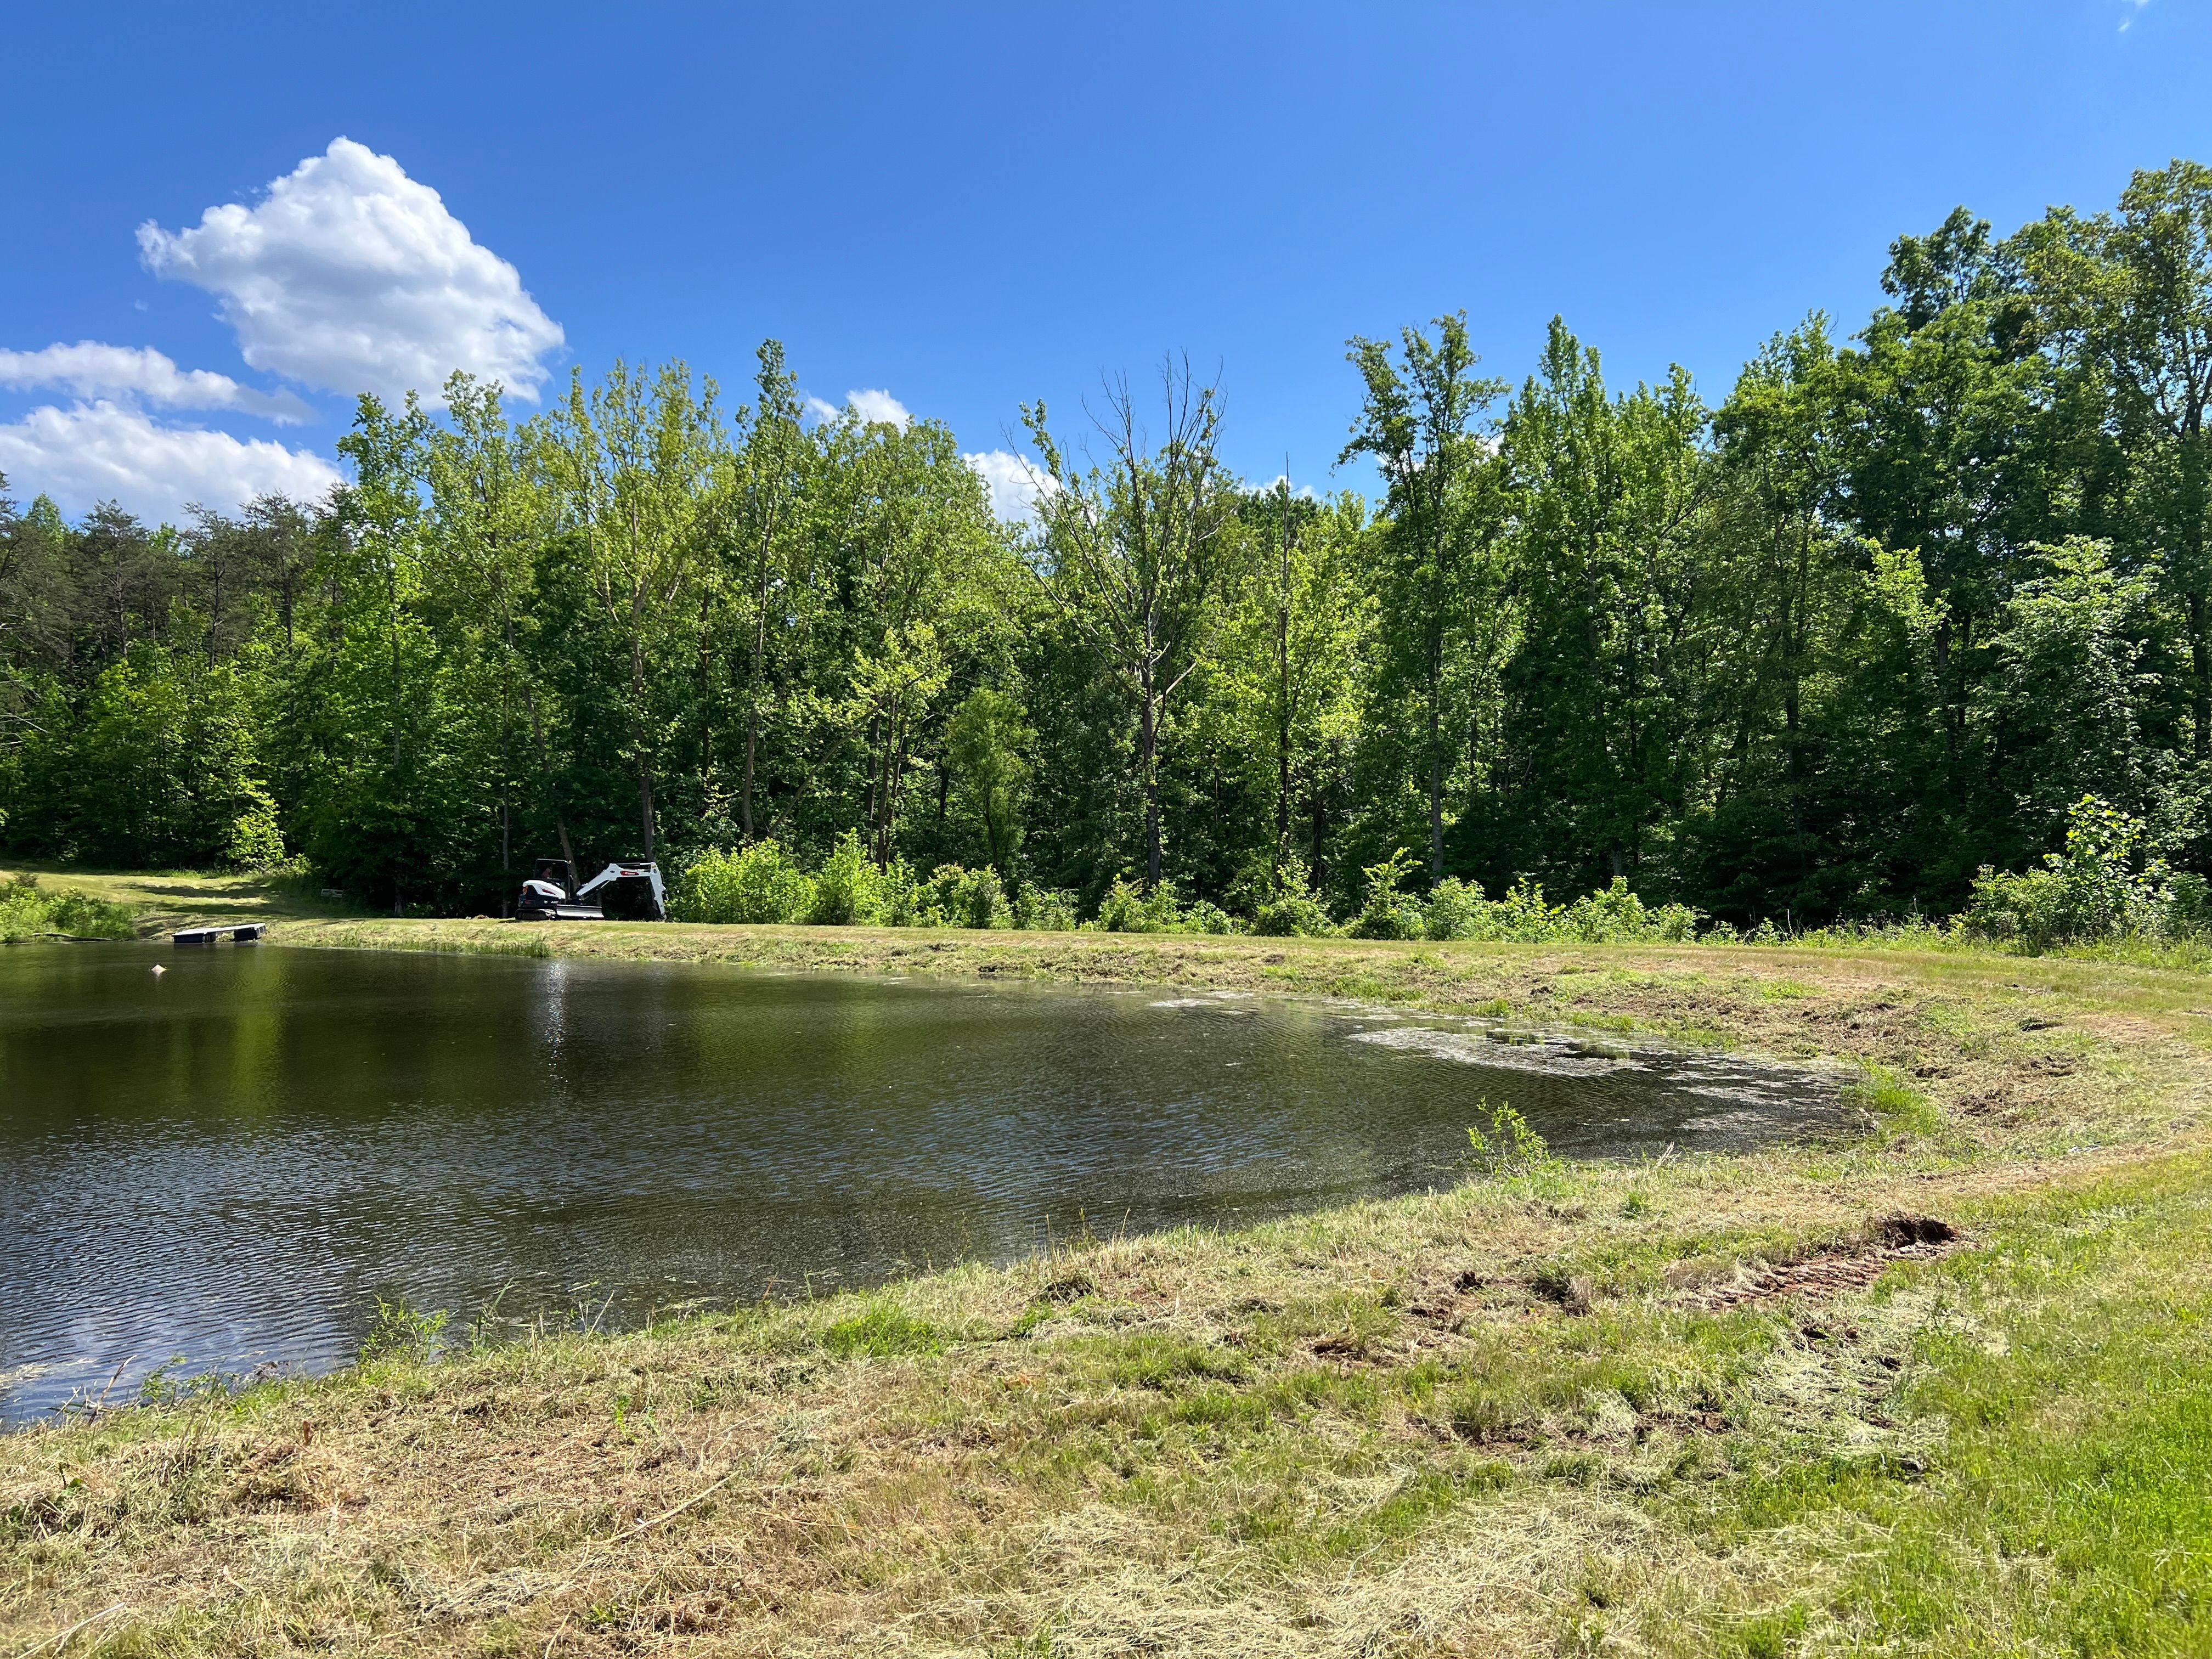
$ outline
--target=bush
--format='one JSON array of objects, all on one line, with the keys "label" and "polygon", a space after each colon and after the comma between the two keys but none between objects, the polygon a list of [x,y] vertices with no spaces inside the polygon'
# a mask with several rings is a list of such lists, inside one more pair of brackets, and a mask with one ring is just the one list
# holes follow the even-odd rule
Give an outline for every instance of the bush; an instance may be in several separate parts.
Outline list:
[{"label": "bush", "polygon": [[1608,886],[1576,901],[1561,915],[1560,924],[1567,937],[1587,942],[1680,942],[1695,938],[1698,913],[1677,902],[1653,908],[1646,906],[1622,877],[1615,877]]},{"label": "bush", "polygon": [[1277,937],[1314,937],[1331,935],[1336,931],[1333,921],[1319,900],[1309,893],[1287,893],[1260,903],[1255,913],[1252,931],[1257,934]]},{"label": "bush", "polygon": [[240,815],[231,828],[225,849],[227,864],[239,868],[258,871],[274,870],[286,862],[285,849],[273,805],[262,802]]},{"label": "bush", "polygon": [[956,864],[941,865],[917,892],[914,925],[1000,930],[1014,925],[1013,911],[996,871],[989,867],[971,871]]},{"label": "bush", "polygon": [[814,906],[815,884],[774,840],[763,840],[733,854],[711,848],[696,859],[679,878],[670,908],[678,920],[723,923],[793,923],[806,919]]},{"label": "bush", "polygon": [[1490,908],[1480,884],[1449,876],[1436,884],[1431,893],[1425,914],[1423,936],[1432,940],[1468,939],[1482,936],[1481,929]]},{"label": "bush", "polygon": [[1244,932],[1243,924],[1222,908],[1210,901],[1202,901],[1184,909],[1181,916],[1179,931],[1201,934],[1231,935]]},{"label": "bush", "polygon": [[1398,892],[1400,881],[1415,867],[1416,860],[1411,853],[1401,847],[1380,863],[1365,867],[1366,896],[1363,909],[1344,929],[1350,937],[1374,939],[1405,939],[1423,937],[1427,922],[1420,902]]},{"label": "bush", "polygon": [[816,925],[871,925],[879,919],[883,908],[884,875],[862,849],[857,834],[849,831],[840,836],[832,852],[813,879],[813,894],[804,920]]},{"label": "bush", "polygon": [[1093,926],[1101,932],[1165,933],[1184,931],[1179,901],[1172,882],[1164,880],[1149,894],[1127,877],[1117,879],[1104,898]]},{"label": "bush", "polygon": [[1279,864],[1260,863],[1249,868],[1231,889],[1232,898],[1243,896],[1252,912],[1251,932],[1272,937],[1322,936],[1334,933],[1334,925],[1318,896],[1312,891],[1308,866],[1293,854]]},{"label": "bush", "polygon": [[1024,884],[1016,894],[1013,902],[1013,925],[1018,928],[1039,931],[1073,931],[1079,927],[1079,914],[1075,895],[1064,890],[1040,889]]},{"label": "bush", "polygon": [[2147,826],[2095,795],[2085,795],[2070,810],[2064,851],[2044,854],[2044,869],[2014,873],[1980,868],[1967,908],[1955,919],[1955,928],[1966,935],[2039,952],[2060,945],[2168,936],[2198,927],[2205,906],[2205,884],[2199,878],[2173,878],[2160,859],[2137,860]]},{"label": "bush", "polygon": [[134,913],[127,908],[70,890],[53,891],[40,889],[36,875],[26,874],[13,881],[0,880],[0,941],[15,943],[54,934],[127,940],[136,936]]}]

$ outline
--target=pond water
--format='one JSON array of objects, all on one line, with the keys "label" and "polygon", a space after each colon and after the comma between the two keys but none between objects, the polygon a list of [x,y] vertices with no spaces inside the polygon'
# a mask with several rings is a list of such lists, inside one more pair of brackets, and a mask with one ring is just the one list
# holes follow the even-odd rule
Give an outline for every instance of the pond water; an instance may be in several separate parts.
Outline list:
[{"label": "pond water", "polygon": [[1473,1023],[1231,997],[756,973],[720,968],[236,946],[53,945],[0,949],[0,1417],[21,1419],[109,1388],[127,1399],[148,1368],[182,1354],[190,1368],[337,1364],[354,1352],[380,1296],[471,1318],[498,1296],[501,1316],[632,1322],[658,1308],[855,1285],[961,1258],[1015,1259],[1078,1232],[1226,1223],[1448,1183],[1486,1102],[1510,1101],[1563,1153],[1617,1157],[1721,1149],[1839,1127],[1848,1118],[1832,1079],[1705,1056],[1593,1051],[1558,1041],[1510,1041]]}]

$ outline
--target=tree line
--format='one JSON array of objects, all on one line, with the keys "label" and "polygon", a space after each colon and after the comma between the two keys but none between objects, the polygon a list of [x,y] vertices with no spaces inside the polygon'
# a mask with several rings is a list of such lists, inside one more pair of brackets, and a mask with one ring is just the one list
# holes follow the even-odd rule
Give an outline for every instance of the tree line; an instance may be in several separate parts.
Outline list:
[{"label": "tree line", "polygon": [[1220,392],[1172,362],[1152,381],[1112,381],[1073,423],[1026,406],[1036,506],[1004,523],[944,425],[811,417],[774,341],[740,402],[677,364],[614,369],[525,421],[489,386],[456,375],[435,406],[364,398],[340,447],[354,477],[319,503],[271,499],[152,527],[108,504],[70,524],[48,500],[0,501],[0,844],[12,854],[151,867],[305,860],[321,879],[386,908],[497,910],[537,855],[657,857],[673,870],[771,840],[811,865],[849,842],[878,870],[960,866],[1078,915],[1166,890],[1233,916],[1301,904],[1346,917],[1371,902],[1367,875],[1578,893],[1612,884],[1743,926],[1948,914],[1984,866],[2022,869],[2063,842],[2069,809],[2089,794],[2144,824],[2142,854],[2180,872],[2212,869],[2212,170],[2181,161],[2136,176],[2110,212],[2055,210],[2002,239],[1966,210],[1893,245],[1875,313],[1847,337],[1820,314],[1766,343],[1716,404],[1679,368],[1661,383],[1609,386],[1597,351],[1559,322],[1519,385],[1485,376],[1463,315],[1350,344],[1345,460],[1372,459],[1382,493],[1322,497],[1239,478],[1223,461]]}]

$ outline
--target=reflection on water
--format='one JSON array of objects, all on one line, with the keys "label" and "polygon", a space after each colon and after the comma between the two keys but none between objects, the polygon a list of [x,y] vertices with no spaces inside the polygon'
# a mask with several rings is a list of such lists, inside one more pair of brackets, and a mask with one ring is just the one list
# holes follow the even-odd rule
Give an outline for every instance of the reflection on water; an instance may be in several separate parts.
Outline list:
[{"label": "reflection on water", "polygon": [[713,968],[235,947],[40,945],[0,950],[0,1415],[28,1415],[182,1352],[194,1365],[334,1364],[354,1351],[379,1295],[472,1315],[503,1288],[506,1313],[609,1307],[609,1324],[669,1304],[860,1283],[957,1258],[1016,1258],[1072,1231],[1230,1222],[1447,1182],[1481,1101],[1510,1101],[1563,1152],[1614,1156],[1728,1147],[1840,1122],[1832,1085],[1735,1061],[1502,1042],[1473,1025],[1233,999],[750,974]]}]

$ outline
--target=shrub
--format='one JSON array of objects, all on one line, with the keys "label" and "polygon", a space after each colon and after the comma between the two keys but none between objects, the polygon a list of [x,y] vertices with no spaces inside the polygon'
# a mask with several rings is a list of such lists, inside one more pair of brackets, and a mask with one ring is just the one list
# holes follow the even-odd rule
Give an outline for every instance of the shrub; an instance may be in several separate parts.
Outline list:
[{"label": "shrub", "polygon": [[2095,795],[2084,795],[2070,810],[2064,850],[2043,855],[2044,869],[2016,873],[1980,868],[1967,908],[1954,920],[1957,929],[1968,935],[2039,952],[2059,945],[2164,935],[2195,927],[2205,905],[2204,883],[2196,878],[2177,885],[2162,860],[2151,857],[2136,865],[2147,826]]},{"label": "shrub", "polygon": [[996,871],[988,867],[972,872],[955,863],[940,866],[916,892],[914,925],[984,929],[1007,928],[1014,924],[1013,912]]},{"label": "shrub", "polygon": [[1443,879],[1432,888],[1425,910],[1423,935],[1432,940],[1468,939],[1483,937],[1482,928],[1489,907],[1480,884],[1454,877]]},{"label": "shrub", "polygon": [[1365,867],[1366,896],[1364,907],[1344,930],[1350,937],[1376,939],[1404,939],[1422,937],[1425,929],[1425,918],[1419,902],[1399,893],[1399,884],[1416,866],[1413,854],[1401,847],[1380,863]]},{"label": "shrub", "polygon": [[1074,931],[1079,924],[1079,915],[1075,896],[1065,890],[1040,889],[1024,884],[1016,894],[1013,900],[1013,925],[1018,928],[1039,931]]},{"label": "shrub", "polygon": [[1241,891],[1248,896],[1252,912],[1251,931],[1257,934],[1277,937],[1321,936],[1334,933],[1335,928],[1318,896],[1312,891],[1309,870],[1304,860],[1291,854],[1279,865],[1260,864],[1249,869],[1231,889],[1232,898]]},{"label": "shrub", "polygon": [[1093,924],[1097,930],[1110,932],[1164,933],[1184,931],[1179,902],[1173,882],[1164,880],[1149,894],[1127,877],[1117,879],[1104,898]]},{"label": "shrub", "polygon": [[1653,908],[1646,906],[1622,877],[1615,877],[1607,887],[1591,893],[1566,908],[1560,920],[1566,936],[1589,942],[1681,941],[1694,938],[1699,913],[1676,902]]},{"label": "shrub", "polygon": [[1184,910],[1181,915],[1179,930],[1194,933],[1223,935],[1235,934],[1245,931],[1239,921],[1213,902],[1202,900]]},{"label": "shrub", "polygon": [[[1472,1125],[1467,1132],[1470,1144],[1469,1162],[1482,1172],[1493,1175],[1522,1175],[1544,1171],[1557,1164],[1546,1139],[1509,1103],[1501,1103],[1492,1110],[1489,1129]],[[1490,1105],[1486,1099],[1477,1103],[1479,1107]]]},{"label": "shrub", "polygon": [[1256,909],[1253,922],[1254,933],[1277,937],[1315,937],[1329,935],[1336,932],[1329,915],[1318,899],[1309,893],[1288,893],[1262,902]]},{"label": "shrub", "polygon": [[762,840],[733,854],[711,848],[696,859],[679,878],[672,908],[679,920],[711,922],[789,923],[805,920],[814,905],[814,883],[774,840]]},{"label": "shrub", "polygon": [[258,871],[271,870],[285,864],[286,854],[273,804],[259,802],[239,816],[231,827],[225,850],[226,861],[234,867]]},{"label": "shrub", "polygon": [[805,920],[817,925],[868,925],[878,921],[883,907],[884,875],[861,848],[857,833],[848,831],[840,836],[832,852],[814,878],[812,896]]},{"label": "shrub", "polygon": [[0,880],[0,941],[18,942],[52,934],[64,934],[79,938],[129,939],[136,935],[134,913],[127,908],[70,890],[41,890],[35,874],[26,874],[12,881]]}]

